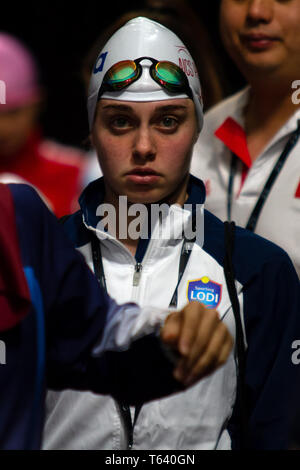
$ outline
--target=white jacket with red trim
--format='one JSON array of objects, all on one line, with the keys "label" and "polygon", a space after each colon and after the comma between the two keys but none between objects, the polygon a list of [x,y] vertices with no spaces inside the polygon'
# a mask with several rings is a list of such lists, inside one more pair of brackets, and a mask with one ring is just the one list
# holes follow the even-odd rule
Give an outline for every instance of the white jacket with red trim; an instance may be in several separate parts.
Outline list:
[{"label": "white jacket with red trim", "polygon": [[[296,130],[300,114],[300,110],[295,108],[295,113],[275,135],[252,164],[248,152],[245,132],[243,128],[244,124],[243,110],[248,101],[250,88],[248,87],[225,100],[211,109],[205,116],[203,129],[195,146],[191,166],[191,173],[203,180],[206,186],[206,208],[222,220],[226,220],[228,216],[227,204],[231,162],[231,150],[239,157],[233,181],[233,193],[231,217],[238,225],[245,227],[251,213],[274,166],[290,136]],[[291,151],[270,192],[259,216],[255,232],[277,244],[287,251],[300,277],[300,252],[299,248],[300,232],[300,138],[296,145]]]}]

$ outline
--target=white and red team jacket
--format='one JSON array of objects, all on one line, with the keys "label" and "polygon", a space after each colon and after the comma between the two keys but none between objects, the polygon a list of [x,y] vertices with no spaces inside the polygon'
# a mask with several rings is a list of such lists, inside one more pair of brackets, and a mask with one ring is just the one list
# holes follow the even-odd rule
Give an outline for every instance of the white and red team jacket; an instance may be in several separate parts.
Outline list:
[{"label": "white and red team jacket", "polygon": [[[247,87],[214,107],[206,113],[204,120],[204,127],[194,148],[191,166],[191,173],[204,181],[206,188],[206,208],[222,220],[226,220],[228,216],[228,190],[231,168],[232,151],[238,158],[238,163],[234,173],[231,212],[231,219],[235,221],[237,225],[245,227],[252,211],[273,168],[291,134],[296,130],[300,116],[300,110],[295,110],[294,114],[276,134],[252,164],[248,151],[244,123],[243,110],[248,101],[251,88]],[[293,262],[299,277],[300,274],[300,138],[288,156],[267,198],[258,218],[255,232],[277,244],[287,251]]]},{"label": "white and red team jacket", "polygon": [[[189,197],[185,204],[192,204],[192,209],[175,205],[170,206],[166,219],[166,228],[169,219],[174,222],[172,236],[157,235],[158,225],[154,226],[150,239],[140,239],[135,258],[123,244],[99,226],[98,206],[104,201],[104,179],[93,181],[84,191],[80,199],[81,210],[69,217],[64,224],[65,231],[93,270],[91,238],[96,232],[101,238],[101,250],[108,293],[118,302],[134,301],[140,305],[168,308],[177,284],[183,239],[181,235],[183,221],[185,228],[191,221],[191,216],[198,215],[197,230],[204,230],[204,243],[195,242],[178,288],[178,309],[195,299],[218,310],[221,319],[235,337],[235,322],[223,271],[224,249],[224,224],[203,208],[205,192],[203,182],[191,176],[188,188]],[[188,390],[167,398],[144,404],[138,414],[132,407],[128,416],[128,408],[109,397],[102,397],[85,392],[68,391],[47,393],[46,419],[43,448],[48,449],[104,449],[108,450],[143,449],[228,449],[238,447],[237,423],[238,411],[235,407],[236,393],[236,363],[233,351],[226,364]],[[291,362],[291,343],[300,336],[300,317],[299,282],[292,264],[285,252],[275,245],[239,227],[236,231],[234,259],[235,277],[247,347],[246,381],[249,404],[249,448],[284,448],[287,443],[287,411],[293,376],[297,369]]]}]

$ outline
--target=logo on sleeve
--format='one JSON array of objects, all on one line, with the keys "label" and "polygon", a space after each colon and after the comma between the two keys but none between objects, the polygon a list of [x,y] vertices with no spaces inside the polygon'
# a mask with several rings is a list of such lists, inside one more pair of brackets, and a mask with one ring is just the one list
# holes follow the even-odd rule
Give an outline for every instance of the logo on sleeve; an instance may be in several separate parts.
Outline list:
[{"label": "logo on sleeve", "polygon": [[219,304],[221,300],[222,290],[222,284],[217,283],[211,280],[207,276],[203,276],[202,278],[194,280],[188,282],[187,293],[187,297],[189,301],[198,301],[204,304],[208,308],[216,308]]}]

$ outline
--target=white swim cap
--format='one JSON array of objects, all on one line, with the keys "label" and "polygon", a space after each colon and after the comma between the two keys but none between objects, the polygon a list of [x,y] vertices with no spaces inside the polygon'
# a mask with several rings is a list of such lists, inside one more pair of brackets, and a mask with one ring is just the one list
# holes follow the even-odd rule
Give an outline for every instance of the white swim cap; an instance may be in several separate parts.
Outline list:
[{"label": "white swim cap", "polygon": [[[188,50],[179,38],[171,31],[163,25],[144,17],[138,17],[129,21],[112,35],[98,56],[91,77],[87,103],[90,131],[92,128],[98,99],[98,95],[105,73],[115,64],[124,60],[134,60],[146,56],[159,61],[169,61],[179,66],[186,74],[195,106],[199,132],[202,128],[203,122],[203,106],[201,94],[201,88],[195,64]],[[177,93],[170,92],[153,80],[148,72],[152,61],[145,59],[141,63],[143,70],[141,77],[123,90],[118,91],[104,92],[101,98],[106,98],[125,101],[157,101],[175,98],[186,98],[187,94],[183,92]]]}]

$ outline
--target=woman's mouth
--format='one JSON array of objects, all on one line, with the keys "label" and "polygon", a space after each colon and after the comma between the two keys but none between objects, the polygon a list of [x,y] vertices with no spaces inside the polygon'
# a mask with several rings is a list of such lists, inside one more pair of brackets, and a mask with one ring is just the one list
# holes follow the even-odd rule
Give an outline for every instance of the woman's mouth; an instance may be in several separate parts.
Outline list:
[{"label": "woman's mouth", "polygon": [[129,181],[136,184],[145,184],[143,185],[152,184],[156,182],[157,182],[161,175],[154,170],[150,168],[134,168],[134,169],[127,173],[126,176]]},{"label": "woman's mouth", "polygon": [[247,34],[240,35],[242,43],[249,49],[253,51],[258,51],[256,52],[268,50],[273,47],[274,43],[278,42],[280,38],[273,36],[269,36],[264,34],[258,33],[251,33]]}]

